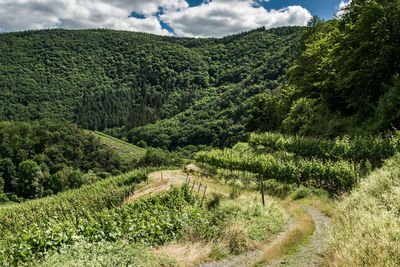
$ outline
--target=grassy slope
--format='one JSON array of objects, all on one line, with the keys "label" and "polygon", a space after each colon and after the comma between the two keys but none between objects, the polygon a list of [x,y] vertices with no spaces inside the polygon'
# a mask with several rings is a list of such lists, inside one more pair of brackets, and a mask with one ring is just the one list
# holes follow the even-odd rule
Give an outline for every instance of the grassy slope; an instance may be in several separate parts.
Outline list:
[{"label": "grassy slope", "polygon": [[400,180],[399,176],[400,172],[400,153],[394,157],[386,161],[385,165],[380,169],[376,170],[372,173],[364,180],[360,184],[354,191],[339,202],[331,235],[331,256],[330,261],[333,266],[400,266]]},{"label": "grassy slope", "polygon": [[146,151],[146,150],[137,146],[128,143],[121,140],[108,135],[101,132],[95,131],[86,131],[93,134],[100,139],[100,142],[105,145],[116,150],[123,158],[130,160],[139,158],[145,155]]}]

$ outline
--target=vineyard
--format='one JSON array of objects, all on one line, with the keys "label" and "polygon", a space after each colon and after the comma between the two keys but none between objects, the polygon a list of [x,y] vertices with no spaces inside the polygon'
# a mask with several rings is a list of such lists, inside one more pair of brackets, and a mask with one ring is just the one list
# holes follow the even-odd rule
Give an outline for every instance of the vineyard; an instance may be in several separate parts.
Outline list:
[{"label": "vineyard", "polygon": [[249,144],[255,148],[262,146],[277,151],[286,151],[302,157],[338,160],[346,160],[359,162],[367,160],[375,164],[381,164],[383,160],[393,157],[400,147],[400,136],[398,131],[391,135],[374,137],[364,137],[356,136],[351,138],[347,136],[337,138],[333,140],[322,139],[310,137],[296,136],[288,136],[278,133],[267,132],[262,134],[251,134],[249,138]]},{"label": "vineyard", "polygon": [[371,169],[380,165],[384,159],[391,157],[396,153],[399,143],[399,134],[389,137],[366,138],[356,137],[352,139],[345,137],[334,140],[323,140],[309,137],[287,136],[269,132],[262,134],[251,134],[249,141],[250,149],[237,148],[211,151],[198,153],[196,158],[198,162],[207,164],[216,168],[225,169],[232,171],[236,170],[258,174],[265,180],[270,179],[285,183],[294,183],[313,186],[326,189],[334,193],[351,190],[361,177],[365,176]]},{"label": "vineyard", "polygon": [[[14,265],[34,265],[46,260],[48,255],[53,255],[82,244],[109,244],[113,247],[118,246],[123,242],[127,246],[148,248],[146,254],[151,247],[157,247],[176,240],[209,242],[216,247],[223,247],[230,253],[242,253],[274,233],[281,230],[285,220],[285,212],[272,200],[267,200],[267,207],[262,207],[250,199],[232,200],[214,192],[204,200],[193,191],[194,182],[186,183],[178,187],[173,187],[167,191],[130,201],[129,197],[146,184],[150,170],[137,170],[122,175],[111,177],[96,183],[48,197],[0,207],[0,264],[5,266]],[[243,225],[239,233],[232,236],[231,226]],[[213,240],[222,240],[220,243]],[[245,246],[240,242],[245,242]]]},{"label": "vineyard", "polygon": [[69,230],[76,222],[77,218],[86,218],[96,213],[100,214],[103,210],[110,210],[117,206],[133,191],[135,183],[138,183],[146,179],[147,175],[144,171],[134,171],[129,173],[104,180],[91,185],[85,186],[49,197],[25,202],[20,204],[12,204],[0,207],[0,262],[18,264],[16,263],[28,261],[40,252],[42,253],[48,250],[55,249],[62,244],[66,242],[72,242],[76,233],[72,234]]},{"label": "vineyard", "polygon": [[126,240],[133,243],[137,242],[149,246],[162,244],[176,239],[180,234],[183,227],[190,227],[196,225],[207,225],[204,213],[195,203],[195,199],[190,192],[189,186],[185,185],[180,188],[174,188],[163,194],[152,196],[136,202],[121,205],[125,198],[134,191],[132,186],[146,177],[145,172],[138,171],[116,177],[90,187],[84,187],[78,190],[66,192],[55,197],[28,202],[20,205],[5,207],[0,210],[2,223],[0,231],[2,235],[0,261],[4,264],[19,264],[30,261],[62,246],[69,245],[82,241],[91,242]]}]

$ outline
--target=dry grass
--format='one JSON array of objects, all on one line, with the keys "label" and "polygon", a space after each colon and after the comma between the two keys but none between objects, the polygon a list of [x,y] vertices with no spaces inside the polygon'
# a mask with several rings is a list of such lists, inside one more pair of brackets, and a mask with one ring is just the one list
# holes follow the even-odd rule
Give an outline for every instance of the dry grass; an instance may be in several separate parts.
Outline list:
[{"label": "dry grass", "polygon": [[400,266],[400,156],[399,154],[387,161],[383,167],[375,171],[364,180],[361,183],[351,194],[347,196],[341,201],[337,203],[337,215],[333,217],[334,226],[331,231],[330,250],[329,264],[332,266]]},{"label": "dry grass", "polygon": [[258,264],[267,264],[280,257],[285,254],[288,254],[292,252],[301,244],[306,241],[308,236],[313,233],[315,228],[315,224],[310,214],[300,207],[301,206],[294,205],[288,202],[282,202],[285,209],[296,221],[294,225],[288,229],[282,237],[275,240],[265,248],[265,252],[261,259],[259,260]]},{"label": "dry grass", "polygon": [[171,243],[158,248],[154,251],[158,254],[159,253],[166,255],[168,255],[173,258],[178,262],[178,266],[191,266],[196,265],[208,259],[212,251],[213,247],[213,242],[204,243],[202,242],[195,242],[191,243],[187,242],[178,242],[174,243]]},{"label": "dry grass", "polygon": [[310,207],[319,211],[330,218],[334,216],[336,211],[336,204],[333,199],[323,197],[317,198],[319,197],[315,197],[311,198],[307,198],[299,200],[295,202],[301,205]]}]

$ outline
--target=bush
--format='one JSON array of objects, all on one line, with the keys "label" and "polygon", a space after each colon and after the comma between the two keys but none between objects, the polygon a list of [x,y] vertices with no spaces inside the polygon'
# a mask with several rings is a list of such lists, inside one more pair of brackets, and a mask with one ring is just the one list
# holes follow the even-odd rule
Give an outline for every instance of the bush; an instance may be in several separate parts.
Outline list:
[{"label": "bush", "polygon": [[264,189],[267,194],[272,196],[276,196],[281,198],[285,198],[295,190],[296,186],[296,184],[294,184],[282,183],[272,179],[264,181]]},{"label": "bush", "polygon": [[307,198],[311,197],[312,193],[312,190],[309,188],[305,187],[301,185],[300,186],[293,194],[292,197],[293,200],[304,199],[302,198]]},{"label": "bush", "polygon": [[225,197],[223,194],[212,192],[207,200],[205,204],[206,204],[206,208],[209,210],[215,209],[220,206],[221,202]]},{"label": "bush", "polygon": [[237,199],[241,194],[242,190],[239,185],[234,184],[230,186],[229,198],[232,199]]},{"label": "bush", "polygon": [[244,229],[236,228],[232,229],[230,229],[229,242],[229,248],[232,254],[237,255],[238,255],[248,250],[250,241],[249,240],[248,235]]}]

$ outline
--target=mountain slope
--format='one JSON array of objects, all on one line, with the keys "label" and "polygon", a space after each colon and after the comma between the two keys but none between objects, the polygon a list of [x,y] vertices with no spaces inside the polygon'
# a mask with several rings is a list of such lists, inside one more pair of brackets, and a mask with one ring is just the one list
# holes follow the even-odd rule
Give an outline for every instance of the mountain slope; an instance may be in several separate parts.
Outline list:
[{"label": "mountain slope", "polygon": [[[0,120],[33,120],[45,118],[62,119],[75,122],[85,128],[98,130],[125,126],[127,130],[162,120],[155,127],[171,121],[180,121],[180,129],[189,123],[188,131],[193,132],[194,124],[203,125],[208,133],[214,126],[210,120],[224,120],[224,124],[217,122],[217,135],[223,134],[235,125],[241,131],[233,130],[235,134],[243,131],[243,120],[247,117],[248,99],[256,94],[275,89],[282,82],[288,64],[294,59],[296,52],[295,48],[298,35],[302,32],[303,27],[284,27],[267,30],[263,28],[219,39],[211,38],[203,39],[167,37],[140,33],[106,30],[51,30],[8,33],[0,35]],[[192,143],[182,135],[167,143],[162,142],[161,146],[173,147]],[[207,133],[203,141],[200,134],[195,136],[196,144],[210,144],[210,138],[215,135]],[[224,139],[213,144],[218,145],[235,143]],[[149,145],[160,146],[154,142],[142,137]],[[160,129],[157,134],[168,132],[168,129]],[[180,120],[181,116],[188,117],[185,121]],[[131,138],[135,143],[138,138]]]}]

